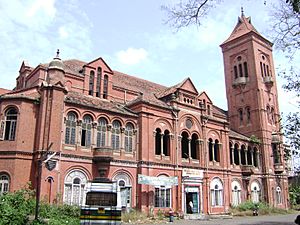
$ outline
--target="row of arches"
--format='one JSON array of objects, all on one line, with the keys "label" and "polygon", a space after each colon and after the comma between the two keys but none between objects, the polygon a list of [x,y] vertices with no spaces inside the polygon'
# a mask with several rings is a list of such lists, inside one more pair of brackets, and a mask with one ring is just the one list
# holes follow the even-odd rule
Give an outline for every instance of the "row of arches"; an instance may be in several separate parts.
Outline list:
[{"label": "row of arches", "polygon": [[[92,116],[88,114],[84,115],[82,121],[79,123],[76,113],[71,111],[67,115],[65,123],[66,124],[65,133],[65,144],[76,145],[74,144],[79,144],[80,146],[89,147],[93,144],[92,142],[94,135],[96,138],[96,147],[100,147],[109,146],[113,149],[121,149],[121,139],[123,135],[124,141],[124,145],[125,151],[131,152],[133,149],[133,137],[135,129],[133,124],[131,122],[127,122],[124,128],[119,120],[113,120],[111,126],[108,122],[107,119],[103,117],[99,118],[97,122],[93,122]],[[79,138],[76,137],[79,136]]]},{"label": "row of arches", "polygon": [[256,167],[260,166],[259,165],[259,152],[257,148],[249,146],[247,147],[244,145],[239,146],[236,142],[234,145],[230,141],[229,145],[230,153],[230,164],[233,165],[248,165]]}]

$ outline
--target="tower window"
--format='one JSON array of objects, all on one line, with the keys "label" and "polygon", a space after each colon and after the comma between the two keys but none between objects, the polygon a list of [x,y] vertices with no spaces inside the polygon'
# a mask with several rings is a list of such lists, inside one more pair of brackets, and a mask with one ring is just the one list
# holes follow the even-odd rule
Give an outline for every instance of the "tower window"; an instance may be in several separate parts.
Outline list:
[{"label": "tower window", "polygon": [[243,77],[243,73],[242,64],[237,65],[239,66],[239,76],[242,77]]},{"label": "tower window", "polygon": [[238,73],[237,66],[234,66],[234,76],[236,80],[238,77]]},{"label": "tower window", "polygon": [[251,114],[250,107],[248,107],[246,108],[247,118],[247,123],[249,124],[251,121]]},{"label": "tower window", "polygon": [[248,71],[247,62],[244,62],[244,69],[245,77],[248,77]]},{"label": "tower window", "polygon": [[243,124],[243,109],[239,109],[238,113],[239,113],[240,126],[241,125]]}]

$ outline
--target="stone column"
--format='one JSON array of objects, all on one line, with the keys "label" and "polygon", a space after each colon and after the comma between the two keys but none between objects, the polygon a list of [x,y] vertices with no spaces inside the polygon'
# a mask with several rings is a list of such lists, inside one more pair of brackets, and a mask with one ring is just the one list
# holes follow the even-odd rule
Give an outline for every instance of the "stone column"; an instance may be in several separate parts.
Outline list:
[{"label": "stone column", "polygon": [[230,152],[232,159],[232,165],[235,165],[234,154],[234,148],[231,147],[230,151],[232,152]]},{"label": "stone column", "polygon": [[191,138],[188,138],[188,153],[189,159],[193,158],[191,156]]},{"label": "stone column", "polygon": [[76,141],[76,145],[80,146],[81,144],[82,126],[81,128],[82,124],[82,120],[78,120],[76,126],[77,124],[76,129],[77,134],[76,137],[77,137],[75,143]]},{"label": "stone column", "polygon": [[254,167],[254,152],[252,148],[250,152],[251,154],[251,158],[252,164]]},{"label": "stone column", "polygon": [[120,149],[125,149],[125,129],[126,128],[122,127],[120,129]]},{"label": "stone column", "polygon": [[248,165],[248,149],[246,149],[244,150],[245,156],[245,165]]},{"label": "stone column", "polygon": [[238,149],[238,153],[239,161],[239,165],[241,165],[241,149]]},{"label": "stone column", "polygon": [[165,155],[163,153],[163,139],[164,135],[165,134],[161,133],[161,155]]},{"label": "stone column", "polygon": [[112,124],[107,124],[107,146],[112,147],[111,142],[111,136]]},{"label": "stone column", "polygon": [[93,122],[92,124],[91,137],[91,147],[96,147],[97,143],[97,122]]},{"label": "stone column", "polygon": [[214,163],[215,159],[215,153],[214,155],[215,149],[215,142],[212,142],[212,160]]}]

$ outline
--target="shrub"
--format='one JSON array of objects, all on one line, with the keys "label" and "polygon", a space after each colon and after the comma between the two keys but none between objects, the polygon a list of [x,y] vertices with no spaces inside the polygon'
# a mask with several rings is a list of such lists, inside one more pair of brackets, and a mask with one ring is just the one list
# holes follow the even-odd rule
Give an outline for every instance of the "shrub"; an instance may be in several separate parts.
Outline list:
[{"label": "shrub", "polygon": [[1,196],[0,199],[0,225],[23,225],[27,223],[28,219],[28,215],[33,213],[34,211],[35,202],[33,196],[34,196],[34,192],[27,187],[25,188],[17,191],[13,193],[7,193]]},{"label": "shrub", "polygon": [[145,213],[132,209],[130,212],[123,212],[122,215],[122,221],[125,222],[131,222],[142,221],[146,220],[147,216]]}]

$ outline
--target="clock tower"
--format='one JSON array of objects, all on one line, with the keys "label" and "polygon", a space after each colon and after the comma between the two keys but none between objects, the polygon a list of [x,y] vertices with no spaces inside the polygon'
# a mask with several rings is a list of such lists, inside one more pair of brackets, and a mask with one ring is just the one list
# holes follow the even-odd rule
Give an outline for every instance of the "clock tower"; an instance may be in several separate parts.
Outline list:
[{"label": "clock tower", "polygon": [[[263,189],[266,197],[265,201],[275,204],[275,192],[274,187],[279,187],[286,190],[287,185],[285,177],[283,155],[282,137],[280,133],[280,116],[278,102],[278,97],[272,50],[272,43],[262,36],[255,28],[252,24],[250,17],[245,17],[243,10],[234,29],[230,36],[221,45],[223,54],[225,78],[228,107],[228,115],[231,129],[248,137],[252,140],[260,142],[260,165]],[[287,195],[283,197],[287,200]]]}]

